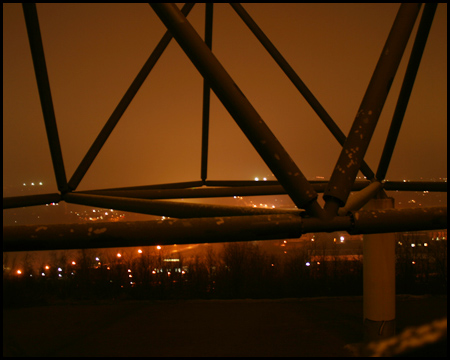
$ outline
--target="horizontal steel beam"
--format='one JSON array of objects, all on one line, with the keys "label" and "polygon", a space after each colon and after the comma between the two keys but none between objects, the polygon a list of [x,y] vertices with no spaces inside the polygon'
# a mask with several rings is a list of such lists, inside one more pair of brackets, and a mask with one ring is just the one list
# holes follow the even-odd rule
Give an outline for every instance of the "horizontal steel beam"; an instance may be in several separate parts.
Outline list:
[{"label": "horizontal steel beam", "polygon": [[3,251],[21,251],[100,248],[164,245],[198,243],[208,243],[297,238],[306,233],[346,231],[352,234],[358,234],[443,229],[447,228],[447,210],[444,206],[439,208],[393,209],[383,210],[357,211],[345,216],[337,216],[328,221],[312,218],[304,218],[294,215],[266,215],[185,219],[171,219],[156,221],[145,221],[125,223],[102,223],[20,226],[8,226],[3,228]]},{"label": "horizontal steel beam", "polygon": [[447,192],[447,182],[417,181],[383,181],[383,188],[388,191],[392,190],[405,191],[419,191],[442,192]]},{"label": "horizontal steel beam", "polygon": [[23,196],[11,197],[3,198],[3,209],[23,207],[41,205],[52,203],[58,203],[61,199],[61,195],[58,193],[53,193],[49,194],[44,194]]},{"label": "horizontal steel beam", "polygon": [[222,216],[236,216],[266,214],[292,214],[299,215],[302,211],[294,209],[281,209],[257,208],[245,206],[230,206],[171,201],[157,200],[137,199],[118,197],[76,193],[69,193],[63,196],[63,200],[67,202],[82,205],[94,206],[139,213],[143,214],[164,216],[178,218],[190,218]]},{"label": "horizontal steel beam", "polygon": [[[201,186],[201,182],[193,182],[132,187],[92,190],[80,192],[74,192],[74,194],[84,194],[103,195],[130,198],[155,199],[209,198],[214,197],[243,196],[286,195],[285,190],[275,181],[207,181],[208,184],[227,184],[231,187],[209,187],[185,188],[185,186]],[[410,182],[396,181],[386,181],[382,183],[383,188],[388,191],[414,191],[447,192],[447,182],[428,182],[414,181]],[[3,209],[42,205],[61,202],[61,195],[56,193],[47,194],[32,195],[3,198]],[[327,186],[327,182],[319,181],[311,181],[312,186],[317,193],[323,192]],[[356,181],[352,187],[352,191],[358,191],[363,189],[369,185],[370,181]],[[241,185],[244,184],[253,186],[230,186],[233,185]]]}]

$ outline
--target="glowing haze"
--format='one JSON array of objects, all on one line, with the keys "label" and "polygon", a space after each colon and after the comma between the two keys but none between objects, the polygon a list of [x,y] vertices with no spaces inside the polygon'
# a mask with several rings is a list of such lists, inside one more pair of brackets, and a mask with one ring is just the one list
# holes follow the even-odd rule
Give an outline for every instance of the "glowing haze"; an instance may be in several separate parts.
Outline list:
[{"label": "glowing haze", "polygon": [[[66,173],[69,179],[126,90],[165,32],[163,24],[147,4],[38,4],[37,8]],[[78,190],[200,180],[202,88],[203,79],[173,39],[82,181]],[[398,9],[399,4],[244,4],[246,9],[346,134],[350,128]],[[308,179],[318,176],[329,178],[340,152],[340,146],[280,69],[228,4],[217,4],[214,8],[213,51]],[[4,196],[20,195],[12,189],[25,182],[43,181],[55,192],[56,188],[21,4],[3,4],[3,168]],[[447,4],[439,4],[405,118],[387,176],[391,180],[447,177]],[[212,94],[208,180],[272,178],[271,173],[218,100]],[[405,55],[366,156],[367,163],[376,171],[408,59]],[[204,4],[196,4],[188,17],[202,37],[204,32]],[[416,29],[405,53],[409,56]]]}]

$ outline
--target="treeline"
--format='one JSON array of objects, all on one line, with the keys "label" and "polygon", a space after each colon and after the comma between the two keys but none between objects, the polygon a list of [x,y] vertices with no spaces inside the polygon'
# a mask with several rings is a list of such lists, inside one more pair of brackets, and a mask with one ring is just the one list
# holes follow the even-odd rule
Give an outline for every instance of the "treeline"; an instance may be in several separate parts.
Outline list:
[{"label": "treeline", "polygon": [[[160,250],[144,248],[139,252],[130,249],[118,252],[93,250],[81,250],[69,256],[67,252],[53,252],[49,260],[37,267],[32,254],[27,254],[20,264],[9,264],[4,254],[3,289],[4,306],[19,306],[52,303],[56,301],[67,300],[138,299],[144,300],[187,299],[277,298],[323,296],[362,295],[363,267],[361,256],[362,250],[353,256],[340,257],[338,251],[333,251],[333,244],[328,246],[311,243],[276,254],[266,251],[257,243],[251,242],[225,243],[219,250],[206,246],[203,252],[189,258],[177,255],[177,260]],[[447,276],[446,241],[435,242],[426,246],[411,247],[410,240],[402,238],[397,244],[397,263],[396,267],[397,293],[447,293]],[[23,270],[17,273],[18,266]]]}]

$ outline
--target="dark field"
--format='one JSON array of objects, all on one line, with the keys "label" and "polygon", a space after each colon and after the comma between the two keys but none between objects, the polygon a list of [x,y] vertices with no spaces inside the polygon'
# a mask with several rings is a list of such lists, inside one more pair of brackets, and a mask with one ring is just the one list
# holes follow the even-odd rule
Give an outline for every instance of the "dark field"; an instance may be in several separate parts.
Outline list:
[{"label": "dark field", "polygon": [[[362,342],[362,297],[320,298],[268,300],[216,300],[140,301],[69,303],[49,306],[3,309],[3,356],[350,356],[349,351],[343,348],[346,344]],[[397,333],[409,326],[420,325],[447,316],[447,296],[408,296],[402,295],[397,297]]]}]

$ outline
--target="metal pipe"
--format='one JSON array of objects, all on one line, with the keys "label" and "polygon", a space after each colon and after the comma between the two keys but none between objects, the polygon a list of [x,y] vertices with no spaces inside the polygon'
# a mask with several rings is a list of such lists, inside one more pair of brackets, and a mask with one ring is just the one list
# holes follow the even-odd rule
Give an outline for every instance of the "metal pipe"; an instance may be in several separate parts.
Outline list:
[{"label": "metal pipe", "polygon": [[[313,94],[302,80],[265,34],[242,6],[240,3],[229,3],[268,52],[308,103],[316,113],[342,147],[345,144],[346,137],[342,131]],[[370,181],[375,177],[374,173],[369,167],[363,159],[361,166],[361,171]]]},{"label": "metal pipe", "polygon": [[405,75],[400,93],[382,154],[377,171],[376,177],[379,181],[385,178],[387,171],[395,146],[406,110],[415,80],[422,56],[433,20],[437,5],[436,3],[426,3],[424,9],[415,40]]},{"label": "metal pipe", "polygon": [[191,181],[187,182],[182,182],[172,183],[160,184],[148,185],[128,187],[124,187],[104,189],[105,190],[110,191],[133,190],[137,190],[160,189],[183,189],[196,187],[200,187],[204,184],[200,181]]},{"label": "metal pipe", "polygon": [[[255,186],[240,186],[213,188],[202,187],[196,188],[176,188],[176,186],[184,184],[196,184],[200,186],[202,182],[194,182],[192,183],[187,183],[156,185],[157,187],[172,186],[175,188],[154,188],[153,185],[148,186],[111,189],[104,189],[84,191],[75,193],[113,196],[131,198],[156,199],[206,198],[213,197],[244,196],[286,195],[285,190],[279,185]],[[447,192],[447,182],[415,182],[385,181],[382,185],[385,191],[417,191],[440,192]],[[3,208],[6,209],[26,206],[41,205],[53,202],[57,203],[62,199],[60,194],[55,193],[51,194],[11,197],[3,198]],[[357,181],[353,184],[352,191],[362,190],[371,183],[368,181]],[[312,185],[316,192],[320,193],[324,191],[327,185],[327,182],[313,182]]]},{"label": "metal pipe", "polygon": [[445,207],[424,209],[420,208],[397,210],[393,209],[352,212],[349,216],[337,216],[327,222],[316,218],[303,218],[299,216],[282,214],[191,219],[171,219],[155,221],[148,221],[109,223],[69,224],[55,225],[13,226],[3,227],[3,251],[22,251],[119,247],[203,243],[299,238],[303,233],[320,232],[347,231],[352,234],[356,234],[441,229],[447,228],[447,212]]},{"label": "metal pipe", "polygon": [[302,217],[287,215],[259,215],[248,217],[221,217],[202,219],[185,219],[181,220],[171,219],[156,221],[144,221],[128,223],[105,223],[35,226],[9,226],[3,228],[3,251],[20,251],[43,250],[101,248],[179,244],[237,241],[259,240],[300,237],[302,232]]},{"label": "metal pipe", "polygon": [[[74,192],[73,193],[104,195],[131,198],[154,199],[173,199],[196,198],[228,197],[233,196],[253,196],[276,195],[286,195],[284,188],[280,185],[270,185],[266,186],[256,186],[214,187],[210,188],[206,187],[186,189],[128,189],[120,190],[104,189],[84,191]],[[369,185],[368,181],[354,183],[352,190],[354,191],[362,190]],[[318,193],[325,191],[326,183],[313,183],[312,186]]]},{"label": "metal pipe", "polygon": [[360,191],[354,194],[353,196],[349,197],[344,207],[340,208],[337,215],[345,215],[349,212],[358,210],[372,199],[381,190],[383,185],[379,182],[375,181]]},{"label": "metal pipe", "polygon": [[62,153],[59,138],[49,81],[38,18],[36,4],[32,3],[24,3],[22,4],[34,68],[37,84],[46,131],[54,171],[58,189],[61,192],[68,192],[68,187]]},{"label": "metal pipe", "polygon": [[149,3],[205,79],[209,80],[211,88],[226,108],[280,183],[298,207],[306,209],[311,216],[322,216],[323,210],[317,202],[317,194],[277,139],[223,67],[180,11],[175,4],[157,3]]},{"label": "metal pipe", "polygon": [[[206,180],[207,176],[208,148],[209,128],[210,104],[210,87],[207,79],[204,77],[203,90],[203,98],[202,121],[202,140],[201,173],[201,177],[203,184]],[[213,3],[206,2],[205,7],[205,43],[208,48],[212,50],[212,37],[213,15]]]},{"label": "metal pipe", "polygon": [[419,208],[397,209],[369,210],[362,210],[353,213],[354,225],[348,232],[352,234],[365,234],[384,233],[404,231],[415,231],[439,229],[447,229],[447,207],[421,207]]},{"label": "metal pipe", "polygon": [[224,188],[207,188],[205,187],[193,189],[187,189],[141,190],[121,190],[117,191],[97,190],[74,192],[75,193],[93,194],[111,196],[115,196],[133,198],[160,199],[173,199],[196,198],[208,198],[219,197],[242,196],[273,195],[287,194],[281,185],[276,185],[272,186],[263,186],[251,187],[251,186]]},{"label": "metal pipe", "polygon": [[[100,132],[72,176],[68,185],[71,190],[75,190],[93,162],[125,111],[144,82],[152,69],[160,57],[172,38],[171,32],[166,32],[142,68],[139,72]],[[186,3],[181,11],[187,15],[195,4]]]},{"label": "metal pipe", "polygon": [[419,181],[384,181],[383,184],[384,189],[388,191],[390,190],[407,191],[419,191],[440,192],[447,192],[447,182],[441,182]]},{"label": "metal pipe", "polygon": [[409,4],[403,3],[401,5],[366,92],[330,179],[328,186],[323,196],[326,202],[325,209],[328,216],[335,216],[339,207],[345,204],[354,182],[376,126],[391,85],[403,54],[420,8],[420,4]]},{"label": "metal pipe", "polygon": [[68,193],[63,196],[63,200],[69,203],[115,209],[143,214],[152,215],[164,216],[176,218],[189,218],[223,216],[228,216],[268,214],[291,214],[300,215],[302,211],[294,209],[281,209],[257,208],[245,206],[229,206],[182,202],[157,200],[152,200],[99,195],[78,193]]},{"label": "metal pipe", "polygon": [[52,194],[47,194],[31,195],[25,196],[9,197],[3,198],[3,209],[17,208],[20,207],[32,206],[43,205],[51,203],[58,203],[61,199],[61,195],[58,193],[50,193]]}]

